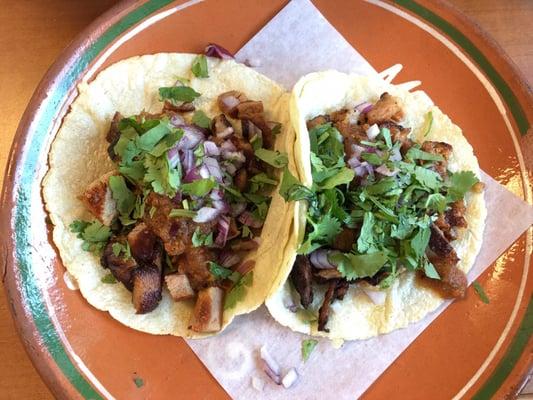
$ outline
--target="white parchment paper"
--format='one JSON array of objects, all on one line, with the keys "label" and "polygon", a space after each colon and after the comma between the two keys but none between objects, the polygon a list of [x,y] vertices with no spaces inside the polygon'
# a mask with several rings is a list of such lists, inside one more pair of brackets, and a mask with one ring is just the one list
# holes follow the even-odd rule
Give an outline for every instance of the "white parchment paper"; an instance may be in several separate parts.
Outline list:
[{"label": "white parchment paper", "polygon": [[[335,349],[329,340],[321,340],[307,363],[303,364],[301,360],[301,342],[306,336],[291,331],[277,324],[269,315],[264,306],[255,312],[237,318],[226,331],[215,337],[202,340],[189,340],[188,344],[230,396],[236,399],[353,399],[361,395],[385,370],[451,302],[446,302],[441,307],[421,321],[408,327],[386,335],[364,341],[348,342],[340,349]],[[281,83],[290,89],[300,76],[310,72],[332,68],[345,72],[371,74],[375,72],[365,59],[343,38],[308,0],[293,0],[236,54],[240,61],[253,61],[259,65],[256,69]],[[474,280],[487,268],[533,223],[533,209],[490,177],[484,174],[488,215],[481,252],[468,276],[470,282]],[[274,385],[260,369],[259,348],[265,345],[285,370],[295,366],[299,374],[298,382],[289,389]],[[254,377],[264,384],[262,391],[255,389],[251,384]]]}]

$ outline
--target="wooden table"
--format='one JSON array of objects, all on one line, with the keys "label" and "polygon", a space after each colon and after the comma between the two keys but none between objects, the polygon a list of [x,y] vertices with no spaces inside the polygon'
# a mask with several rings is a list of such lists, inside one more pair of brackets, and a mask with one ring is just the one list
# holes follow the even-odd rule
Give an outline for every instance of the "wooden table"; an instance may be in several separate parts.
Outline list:
[{"label": "wooden table", "polygon": [[[0,97],[0,107],[2,118],[2,134],[0,138],[0,181],[2,178],[12,139],[21,116],[34,90],[42,76],[64,47],[85,27],[94,19],[114,4],[117,0],[93,0],[89,1],[57,0],[38,1],[26,0],[2,0],[0,16]],[[531,22],[533,18],[533,0],[449,0],[475,20],[494,37],[523,73],[530,86],[533,86],[533,28]],[[2,286],[0,285],[0,379],[0,399],[29,400],[35,399],[44,400],[53,398],[37,374],[25,352],[15,331]],[[523,393],[533,393],[533,385],[529,384]]]}]

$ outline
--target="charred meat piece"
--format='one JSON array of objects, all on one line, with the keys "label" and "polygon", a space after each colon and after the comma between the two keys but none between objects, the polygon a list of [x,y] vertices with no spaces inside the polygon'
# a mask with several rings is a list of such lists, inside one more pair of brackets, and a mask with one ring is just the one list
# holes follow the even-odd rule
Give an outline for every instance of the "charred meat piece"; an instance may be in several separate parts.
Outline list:
[{"label": "charred meat piece", "polygon": [[112,161],[118,161],[119,157],[115,154],[114,148],[120,138],[119,124],[123,117],[120,112],[115,112],[111,123],[110,128],[106,135],[106,140],[109,144],[108,149],[108,154]]},{"label": "charred meat piece", "polygon": [[344,252],[348,252],[352,250],[353,245],[357,240],[357,231],[346,227],[344,227],[341,231],[336,237],[332,246],[333,248]]},{"label": "charred meat piece", "polygon": [[133,258],[140,264],[149,264],[154,262],[160,256],[161,252],[159,241],[153,232],[149,229],[145,223],[140,223],[128,234],[127,239],[130,246]]},{"label": "charred meat piece", "polygon": [[318,323],[318,331],[329,332],[329,330],[326,326],[329,318],[330,307],[333,300],[338,281],[335,280],[330,282],[327,291],[326,291],[323,303],[319,310]]},{"label": "charred meat piece", "polygon": [[466,219],[464,218],[464,214],[466,211],[466,207],[463,200],[459,200],[451,204],[450,209],[446,210],[445,215],[446,220],[452,227],[456,227],[465,228],[468,226]]},{"label": "charred meat piece", "polygon": [[85,191],[80,197],[80,199],[88,210],[103,224],[107,226],[110,226],[112,222],[118,214],[116,201],[113,199],[111,190],[109,186],[109,178],[114,175],[116,175],[116,172],[109,172],[91,183]]},{"label": "charred meat piece", "polygon": [[186,274],[189,280],[191,285],[194,290],[199,290],[208,286],[214,282],[214,279],[209,269],[209,262],[213,262],[217,260],[217,256],[214,251],[206,247],[189,247],[179,259],[178,270],[180,274]]},{"label": "charred meat piece", "polygon": [[334,298],[342,301],[347,292],[349,288],[349,284],[347,280],[346,279],[342,279],[340,280],[339,280],[336,286],[334,294]]},{"label": "charred meat piece", "polygon": [[246,159],[247,166],[248,165],[255,159],[254,152],[252,145],[246,140],[244,138],[233,135],[230,139],[231,143],[236,147],[237,151],[242,152]]},{"label": "charred meat piece", "polygon": [[199,227],[202,234],[208,234],[212,232],[217,222],[213,221],[208,223],[197,224],[189,218],[173,217],[169,217],[169,213],[177,206],[169,198],[152,192],[146,199],[146,211],[155,206],[155,211],[150,217],[149,213],[145,213],[144,220],[147,226],[154,234],[160,238],[166,251],[170,256],[182,254],[191,244],[191,239],[195,230]]},{"label": "charred meat piece", "polygon": [[212,332],[216,332],[220,330],[222,326],[222,320],[223,306],[224,292],[221,288],[215,287],[210,287],[200,291],[191,318],[190,324],[193,331],[203,333]]},{"label": "charred meat piece", "polygon": [[334,127],[340,132],[343,137],[344,148],[347,160],[352,157],[354,150],[354,145],[358,145],[363,140],[368,140],[364,127],[358,124],[358,114],[353,110],[344,109],[333,113],[331,119],[334,124]]},{"label": "charred meat piece", "polygon": [[300,296],[300,301],[303,308],[307,308],[313,301],[312,281],[312,268],[309,259],[303,255],[298,255],[293,266],[290,276],[291,282]]},{"label": "charred meat piece", "polygon": [[237,118],[237,107],[240,103],[248,100],[246,96],[242,92],[236,91],[230,91],[223,93],[218,96],[217,103],[221,111],[226,114],[233,118]]},{"label": "charred meat piece", "polygon": [[330,118],[329,115],[320,115],[315,117],[308,121],[307,122],[307,129],[310,130],[316,127],[324,124],[330,122]]},{"label": "charred meat piece", "polygon": [[237,188],[240,192],[245,192],[247,187],[248,181],[248,174],[246,169],[244,168],[240,168],[242,169],[238,170],[234,177],[234,183]]},{"label": "charred meat piece", "polygon": [[442,156],[444,159],[444,161],[439,161],[435,163],[435,171],[443,177],[447,177],[447,163],[452,153],[453,147],[449,144],[444,142],[426,141],[421,146],[422,150],[429,153]]},{"label": "charred meat piece", "polygon": [[170,274],[165,276],[164,280],[172,298],[175,301],[180,301],[189,299],[194,297],[195,293],[190,284],[189,280],[185,274]]},{"label": "charred meat piece", "polygon": [[104,249],[100,260],[102,266],[109,269],[114,277],[120,282],[123,283],[126,288],[131,291],[133,288],[132,277],[133,279],[133,272],[137,267],[137,263],[132,257],[128,257],[126,254],[120,253],[117,256],[113,250],[113,244],[119,243],[124,245],[126,241],[124,237],[114,237],[109,241]]},{"label": "charred meat piece", "polygon": [[394,143],[399,142],[401,145],[400,149],[403,155],[413,146],[413,140],[409,139],[409,135],[411,131],[411,128],[405,128],[402,126],[391,121],[387,121],[380,124],[379,125],[380,128],[388,128],[391,134],[391,138]]},{"label": "charred meat piece", "polygon": [[135,269],[133,273],[133,291],[132,296],[133,304],[137,314],[144,314],[154,310],[159,303],[162,297],[162,270],[155,265],[148,265]]},{"label": "charred meat piece", "polygon": [[436,220],[434,222],[435,226],[439,228],[444,235],[448,241],[452,241],[456,239],[456,234],[447,220],[445,216],[445,214],[440,214]]},{"label": "charred meat piece", "polygon": [[341,273],[335,268],[330,268],[326,269],[315,269],[313,273],[314,278],[317,283],[327,283],[327,281],[334,279],[341,279],[342,277]]},{"label": "charred meat piece", "polygon": [[452,258],[445,258],[439,257],[434,254],[430,254],[428,257],[430,261],[434,266],[441,280],[437,280],[426,278],[426,282],[430,283],[444,298],[461,298],[465,296],[467,285],[467,278],[463,271],[460,270],[456,267],[457,261]]},{"label": "charred meat piece", "polygon": [[255,136],[263,138],[262,137],[262,133],[261,129],[250,120],[246,119],[242,119],[241,122],[241,128],[243,137],[247,139],[249,141]]},{"label": "charred meat piece", "polygon": [[243,101],[239,103],[236,107],[237,113],[237,118],[242,120],[243,119],[254,121],[256,121],[263,118],[264,110],[262,101],[258,101],[246,100],[248,101]]},{"label": "charred meat piece", "polygon": [[454,249],[446,238],[442,231],[434,224],[430,225],[431,233],[429,243],[429,249],[437,256],[443,258],[447,258],[455,260],[455,264],[459,260],[456,253]]},{"label": "charred meat piece", "polygon": [[195,111],[195,107],[192,102],[184,102],[180,104],[173,104],[172,102],[166,101],[164,103],[163,109],[163,113],[169,112],[190,112]]},{"label": "charred meat piece", "polygon": [[224,139],[230,136],[235,132],[233,127],[224,114],[220,114],[213,119],[211,125],[211,129],[212,131],[218,139]]},{"label": "charred meat piece", "polygon": [[375,103],[371,110],[366,113],[367,122],[369,125],[378,124],[387,121],[393,121],[397,122],[401,121],[404,117],[404,113],[399,99],[385,92],[381,95],[379,100]]}]

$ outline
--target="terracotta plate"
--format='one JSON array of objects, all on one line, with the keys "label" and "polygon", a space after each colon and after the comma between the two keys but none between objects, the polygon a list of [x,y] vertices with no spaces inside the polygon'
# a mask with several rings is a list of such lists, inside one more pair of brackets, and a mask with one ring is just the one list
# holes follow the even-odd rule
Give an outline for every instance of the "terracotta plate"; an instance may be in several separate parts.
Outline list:
[{"label": "terracotta plate", "polygon": [[[30,355],[43,378],[57,397],[97,399],[113,396],[120,399],[207,398],[228,398],[226,394],[182,340],[139,333],[122,326],[106,314],[90,307],[77,291],[68,290],[63,279],[64,269],[50,240],[39,185],[46,171],[49,145],[76,92],[77,82],[116,61],[133,55],[175,51],[200,52],[208,41],[216,41],[235,52],[284,6],[284,1],[198,1],[139,0],[122,3],[94,22],[62,55],[44,78],[21,121],[13,146],[2,199],[2,249],[6,267],[5,283],[20,332]],[[316,4],[327,18],[378,71],[398,62],[404,65],[403,80],[419,79],[435,102],[461,127],[474,147],[483,169],[517,195],[531,202],[530,178],[533,154],[533,132],[528,132],[533,116],[533,100],[521,78],[500,50],[463,16],[441,2],[400,0],[393,3],[316,0]],[[370,388],[363,397],[370,399],[397,398],[399,393],[410,399],[444,399],[459,395],[483,399],[493,396],[500,398],[517,393],[531,365],[533,317],[532,295],[533,281],[528,276],[532,244],[530,231],[519,238],[479,279],[492,301],[486,306],[474,295],[455,303],[426,330]]]}]

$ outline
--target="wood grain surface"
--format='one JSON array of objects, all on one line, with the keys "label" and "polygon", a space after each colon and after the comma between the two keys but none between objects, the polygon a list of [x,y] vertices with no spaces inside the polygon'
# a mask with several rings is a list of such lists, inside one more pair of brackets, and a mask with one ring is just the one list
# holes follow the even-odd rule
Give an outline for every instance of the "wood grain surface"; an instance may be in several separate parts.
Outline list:
[{"label": "wood grain surface", "polygon": [[[10,145],[20,118],[35,88],[43,75],[64,47],[84,28],[99,15],[116,3],[116,0],[46,0],[42,1],[22,0],[0,0],[0,113],[2,117],[2,133],[0,137],[0,184],[8,156]],[[533,86],[533,46],[531,42],[533,35],[533,0],[449,0],[459,9],[472,18],[497,41],[519,68],[531,87]],[[44,400],[53,398],[33,367],[16,333],[3,288],[0,284],[0,400]],[[533,393],[533,385],[529,384],[523,393]],[[524,399],[533,397],[523,395]]]}]

